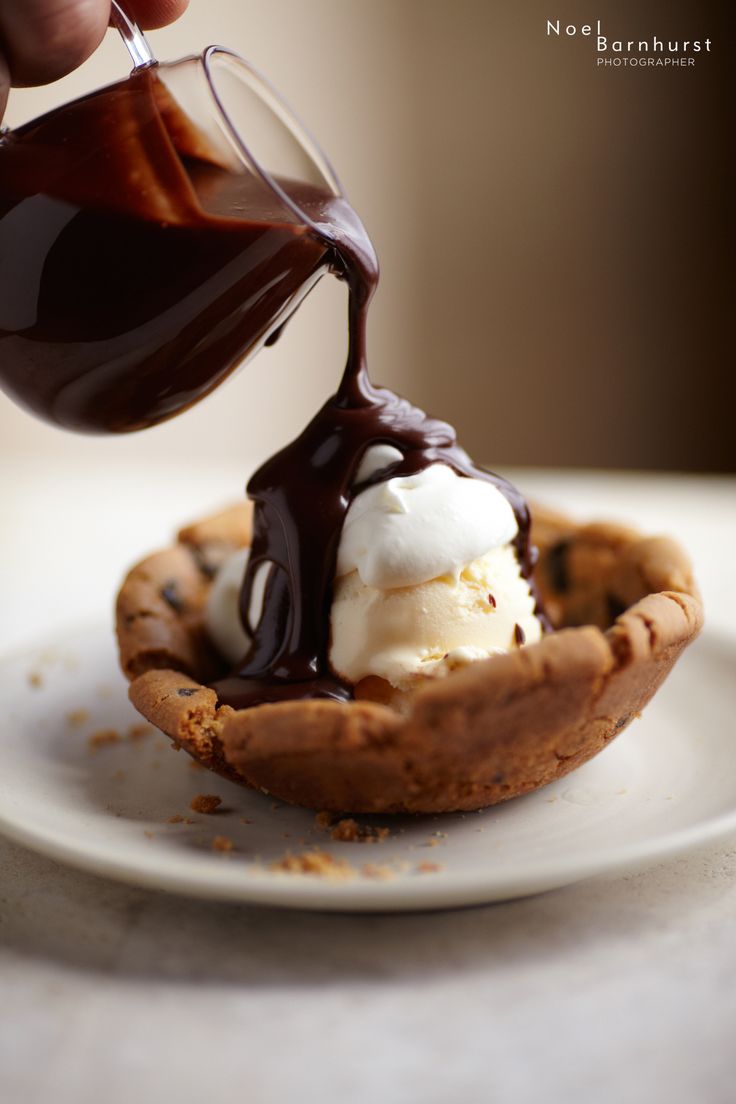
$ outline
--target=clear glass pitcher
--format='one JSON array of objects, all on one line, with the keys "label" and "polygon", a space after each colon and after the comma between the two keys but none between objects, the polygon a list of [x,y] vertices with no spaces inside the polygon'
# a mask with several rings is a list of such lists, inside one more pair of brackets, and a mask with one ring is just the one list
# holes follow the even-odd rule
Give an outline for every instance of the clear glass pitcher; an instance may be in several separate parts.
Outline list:
[{"label": "clear glass pitcher", "polygon": [[157,63],[133,21],[114,3],[115,20],[135,61],[130,77],[55,110],[0,138],[0,386],[11,398],[48,421],[76,431],[117,433],[143,428],[173,416],[213,390],[235,368],[276,336],[297,305],[334,260],[330,210],[336,203],[347,207],[338,178],[316,143],[272,87],[241,58],[220,46],[174,63]]}]

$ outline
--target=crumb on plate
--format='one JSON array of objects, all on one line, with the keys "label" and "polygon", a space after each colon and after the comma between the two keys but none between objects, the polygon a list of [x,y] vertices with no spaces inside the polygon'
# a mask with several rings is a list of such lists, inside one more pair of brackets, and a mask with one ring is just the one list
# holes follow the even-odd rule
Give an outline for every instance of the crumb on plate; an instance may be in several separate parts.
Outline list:
[{"label": "crumb on plate", "polygon": [[94,752],[104,747],[118,743],[121,739],[120,733],[114,729],[111,728],[107,729],[100,729],[90,735],[88,739],[88,743],[90,751]]},{"label": "crumb on plate", "polygon": [[90,716],[89,711],[84,708],[81,708],[70,711],[66,716],[67,725],[71,728],[77,728],[82,726],[89,720]]},{"label": "crumb on plate", "polygon": [[361,867],[361,873],[363,877],[376,880],[392,880],[396,875],[396,871],[390,867],[384,864],[366,863]]},{"label": "crumb on plate", "polygon": [[222,798],[217,795],[209,794],[199,794],[191,800],[190,807],[193,811],[204,814],[214,814],[222,803]]},{"label": "crumb on plate", "polygon": [[308,875],[334,881],[341,881],[354,877],[356,872],[354,868],[344,860],[335,858],[328,852],[315,848],[298,854],[288,851],[279,859],[269,864],[269,870],[280,873]]},{"label": "crumb on plate", "polygon": [[416,868],[417,872],[421,874],[430,873],[434,873],[442,871],[444,868],[442,864],[430,862],[423,862],[418,864]]},{"label": "crumb on plate", "polygon": [[232,852],[234,849],[234,843],[230,838],[222,835],[218,835],[213,838],[212,843],[212,850],[219,852]]},{"label": "crumb on plate", "polygon": [[155,731],[151,725],[143,723],[130,725],[127,731],[127,738],[135,743],[150,735]]},{"label": "crumb on plate", "polygon": [[371,843],[382,842],[389,837],[390,831],[388,827],[362,825],[353,818],[342,818],[335,820],[335,816],[328,812],[318,812],[315,818],[315,826],[322,830],[330,830],[331,840],[338,842],[350,842]]}]

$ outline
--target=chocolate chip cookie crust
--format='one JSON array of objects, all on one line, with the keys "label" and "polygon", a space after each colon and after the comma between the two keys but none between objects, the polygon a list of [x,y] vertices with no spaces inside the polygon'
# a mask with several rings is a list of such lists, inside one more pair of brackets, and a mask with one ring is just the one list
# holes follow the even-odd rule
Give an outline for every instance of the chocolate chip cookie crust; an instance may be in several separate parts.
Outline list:
[{"label": "chocolate chip cookie crust", "polygon": [[541,553],[536,579],[556,632],[520,650],[475,663],[440,680],[429,680],[404,703],[404,714],[373,700],[342,704],[324,700],[286,702],[243,710],[218,705],[216,694],[204,684],[224,675],[227,666],[209,641],[204,628],[204,609],[213,576],[228,554],[250,541],[250,511],[243,504],[181,530],[176,545],[149,557],[131,570],[118,596],[116,619],[121,665],[130,682],[130,697],[139,712],[197,760],[226,777],[296,804],[339,812],[430,813],[476,809],[527,793],[564,775],[595,755],[639,714],[702,626],[702,606],[688,559],[674,540],[644,537],[625,527],[602,523],[582,525],[540,507],[533,510],[533,539]]}]

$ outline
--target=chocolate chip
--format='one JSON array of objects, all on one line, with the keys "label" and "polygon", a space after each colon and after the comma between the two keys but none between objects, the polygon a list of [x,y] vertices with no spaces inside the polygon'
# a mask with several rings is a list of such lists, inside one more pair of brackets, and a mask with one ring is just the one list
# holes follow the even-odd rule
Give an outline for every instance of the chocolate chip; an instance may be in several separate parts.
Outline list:
[{"label": "chocolate chip", "polygon": [[607,614],[609,623],[613,623],[620,615],[624,613],[627,607],[616,596],[609,593],[606,596]]},{"label": "chocolate chip", "polygon": [[197,693],[197,689],[193,688],[177,688],[177,695],[181,697],[188,697],[192,696]]},{"label": "chocolate chip", "polygon": [[569,546],[569,540],[560,540],[549,549],[546,558],[546,568],[552,588],[558,593],[566,593],[570,587],[568,558]]},{"label": "chocolate chip", "polygon": [[522,646],[526,640],[526,635],[524,629],[517,622],[515,625],[514,632],[515,640],[518,646]]},{"label": "chocolate chip", "polygon": [[209,580],[213,579],[218,571],[220,564],[205,548],[198,546],[192,546],[191,551],[197,567],[203,577]]},{"label": "chocolate chip", "polygon": [[185,605],[179,593],[176,581],[169,581],[160,588],[160,596],[164,599],[174,612],[180,614],[184,611]]},{"label": "chocolate chip", "polygon": [[495,598],[492,593],[488,593],[488,601],[490,605],[494,608],[498,607],[497,606],[497,603]]}]

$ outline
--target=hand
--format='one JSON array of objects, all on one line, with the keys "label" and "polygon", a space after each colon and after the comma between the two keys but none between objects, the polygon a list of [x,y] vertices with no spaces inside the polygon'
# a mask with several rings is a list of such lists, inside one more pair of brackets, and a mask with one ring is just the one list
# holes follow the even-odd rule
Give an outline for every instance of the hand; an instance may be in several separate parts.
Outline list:
[{"label": "hand", "polygon": [[[4,111],[9,87],[44,84],[60,78],[82,64],[98,46],[108,26],[110,11],[110,0],[0,0],[0,120]],[[157,28],[174,21],[186,8],[188,0],[126,0],[125,8],[145,28]]]}]

